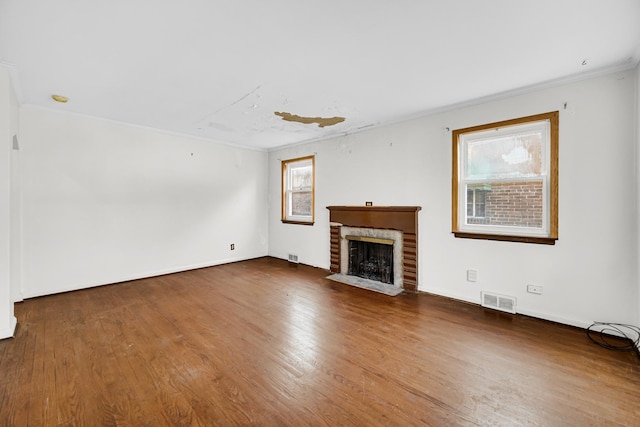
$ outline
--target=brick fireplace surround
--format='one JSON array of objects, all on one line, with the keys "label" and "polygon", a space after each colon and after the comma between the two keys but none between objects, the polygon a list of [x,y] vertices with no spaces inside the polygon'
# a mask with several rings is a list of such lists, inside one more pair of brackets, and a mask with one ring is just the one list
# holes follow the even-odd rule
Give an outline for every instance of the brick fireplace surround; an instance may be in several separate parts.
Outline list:
[{"label": "brick fireplace surround", "polygon": [[330,246],[331,258],[330,271],[334,273],[340,273],[341,269],[340,236],[341,226],[396,230],[403,232],[403,260],[402,264],[403,280],[403,288],[407,291],[417,292],[418,264],[417,259],[418,212],[422,208],[418,206],[328,206],[327,208],[330,212]]}]

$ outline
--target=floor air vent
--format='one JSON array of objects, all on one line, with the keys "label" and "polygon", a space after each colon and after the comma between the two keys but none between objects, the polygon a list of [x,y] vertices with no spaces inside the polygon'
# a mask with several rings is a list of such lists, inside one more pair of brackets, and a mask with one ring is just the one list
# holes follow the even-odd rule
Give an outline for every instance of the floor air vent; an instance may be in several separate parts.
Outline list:
[{"label": "floor air vent", "polygon": [[480,304],[484,307],[490,308],[514,314],[516,313],[516,298],[514,297],[496,294],[482,291],[484,292],[481,292],[482,304]]}]

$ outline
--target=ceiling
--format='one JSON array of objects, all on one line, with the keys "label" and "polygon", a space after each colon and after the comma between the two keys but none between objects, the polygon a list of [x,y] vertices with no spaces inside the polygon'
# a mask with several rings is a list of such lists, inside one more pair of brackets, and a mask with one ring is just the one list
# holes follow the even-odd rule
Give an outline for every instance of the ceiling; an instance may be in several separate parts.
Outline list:
[{"label": "ceiling", "polygon": [[[0,0],[0,61],[11,69],[20,105],[38,106],[210,139],[214,141],[266,150],[281,146],[320,139],[438,111],[491,96],[580,75],[635,66],[640,58],[640,0],[538,0],[534,1],[480,0],[247,0],[227,1],[205,0]],[[50,97],[55,93],[69,98],[68,103],[57,103]]]}]

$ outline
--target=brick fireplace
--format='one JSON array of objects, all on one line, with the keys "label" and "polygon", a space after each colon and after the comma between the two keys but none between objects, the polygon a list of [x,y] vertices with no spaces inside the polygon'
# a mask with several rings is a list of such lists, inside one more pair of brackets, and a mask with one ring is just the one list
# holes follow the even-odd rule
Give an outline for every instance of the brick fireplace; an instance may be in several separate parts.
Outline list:
[{"label": "brick fireplace", "polygon": [[394,230],[401,233],[401,283],[403,290],[417,292],[418,264],[417,260],[418,214],[422,207],[417,206],[328,206],[327,208],[330,212],[330,270],[334,273],[339,273],[344,270],[344,257],[342,253],[343,227],[380,230]]}]

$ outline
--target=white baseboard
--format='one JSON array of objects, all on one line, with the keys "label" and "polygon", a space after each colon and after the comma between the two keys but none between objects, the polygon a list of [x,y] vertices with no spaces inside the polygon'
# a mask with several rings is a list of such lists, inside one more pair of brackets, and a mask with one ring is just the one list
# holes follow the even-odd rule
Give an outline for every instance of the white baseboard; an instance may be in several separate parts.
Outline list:
[{"label": "white baseboard", "polygon": [[182,272],[204,268],[262,257],[267,255],[257,255],[255,256],[228,258],[202,263],[188,265],[166,269],[143,272],[129,275],[125,275],[107,278],[103,281],[92,283],[84,283],[62,288],[48,290],[42,293],[31,293],[27,292],[24,296],[26,298],[33,298],[48,295],[67,292],[95,287],[132,281]]},{"label": "white baseboard", "polygon": [[523,309],[518,308],[517,312],[524,315],[558,323],[576,327],[586,329],[594,322],[588,322],[571,319],[564,318],[559,316],[551,315],[545,313],[541,313],[534,311]]},{"label": "white baseboard", "polygon": [[477,298],[470,298],[448,293],[443,293],[443,292],[426,289],[418,288],[418,291],[453,299],[455,300],[462,301],[478,305],[481,305],[481,301],[479,292]]},{"label": "white baseboard", "polygon": [[[531,317],[576,327],[584,329],[588,328],[593,322],[587,321],[582,321],[574,319],[570,319],[550,314],[538,312],[526,309],[516,306],[516,313]],[[420,291],[449,298],[474,304],[481,305],[480,296],[476,299],[461,296],[457,295],[431,291],[430,290],[418,289]]]},{"label": "white baseboard", "polygon": [[15,330],[17,324],[17,320],[15,316],[12,316],[12,319],[10,320],[10,324],[9,328],[1,329],[0,332],[0,339],[12,338],[14,336]]}]

